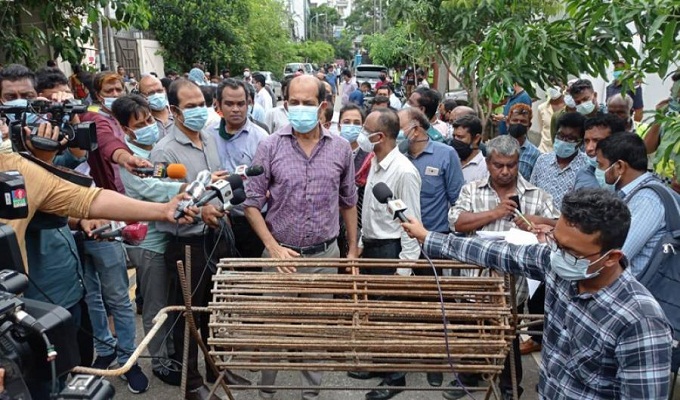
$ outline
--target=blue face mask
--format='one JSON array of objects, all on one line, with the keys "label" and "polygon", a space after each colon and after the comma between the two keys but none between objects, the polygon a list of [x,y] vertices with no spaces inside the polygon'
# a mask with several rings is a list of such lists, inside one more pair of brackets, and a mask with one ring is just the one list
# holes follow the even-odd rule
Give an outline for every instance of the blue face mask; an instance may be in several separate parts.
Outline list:
[{"label": "blue face mask", "polygon": [[559,250],[553,251],[551,249],[550,259],[551,267],[559,277],[568,281],[578,281],[591,279],[599,275],[604,266],[592,273],[587,273],[588,269],[591,265],[596,263],[606,256],[609,252],[603,255],[597,260],[591,263],[589,259],[577,259],[572,255]]},{"label": "blue face mask", "polygon": [[191,108],[182,110],[183,121],[183,125],[188,129],[192,131],[197,132],[201,131],[204,127],[207,121],[208,117],[208,111],[206,107],[195,107]]},{"label": "blue face mask", "polygon": [[597,170],[597,157],[589,157],[588,160],[589,165],[593,167]]},{"label": "blue face mask", "polygon": [[164,109],[168,106],[168,102],[167,97],[165,93],[157,93],[152,95],[147,98],[150,108],[155,111],[160,111]]},{"label": "blue face mask", "polygon": [[618,80],[622,74],[622,71],[618,70],[614,70],[616,71],[613,71],[612,76],[614,80]]},{"label": "blue face mask", "polygon": [[102,104],[106,109],[111,110],[112,108],[113,103],[118,99],[116,98],[108,97],[104,97],[102,103]]},{"label": "blue face mask", "polygon": [[615,191],[615,185],[606,183],[606,179],[605,177],[606,171],[598,168],[596,168],[594,172],[595,177],[600,187],[607,190],[611,191]]},{"label": "blue face mask", "polygon": [[571,143],[563,141],[559,139],[555,139],[553,146],[556,156],[563,159],[568,158],[572,156],[576,153],[577,149],[578,143]]},{"label": "blue face mask", "polygon": [[135,142],[142,145],[152,145],[156,143],[158,139],[159,134],[158,125],[154,123],[138,129],[133,131],[136,138]]},{"label": "blue face mask", "polygon": [[288,118],[294,130],[299,133],[304,134],[311,132],[318,124],[318,111],[320,106],[310,106],[301,105],[297,106],[288,106]]},{"label": "blue face mask", "polygon": [[355,142],[361,130],[361,126],[359,125],[342,124],[340,127],[340,135],[351,143]]}]

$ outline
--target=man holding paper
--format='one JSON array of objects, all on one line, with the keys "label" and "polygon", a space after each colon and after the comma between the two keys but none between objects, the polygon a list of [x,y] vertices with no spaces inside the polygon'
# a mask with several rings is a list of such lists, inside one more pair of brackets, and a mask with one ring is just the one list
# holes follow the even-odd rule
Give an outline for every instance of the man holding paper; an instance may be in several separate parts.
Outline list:
[{"label": "man holding paper", "polygon": [[[560,214],[554,207],[552,198],[549,194],[526,181],[518,174],[520,147],[518,141],[511,136],[503,135],[488,141],[486,161],[489,177],[464,184],[456,204],[449,210],[449,222],[451,231],[473,235],[478,231],[508,231],[513,228],[533,231],[543,225],[554,226]],[[526,278],[522,276],[516,276],[517,304],[522,304],[528,297]],[[500,380],[501,391],[511,392],[512,388],[510,376],[509,360],[506,361]],[[515,337],[513,341],[517,368],[518,385],[521,380],[521,361],[519,347],[519,339]],[[480,376],[472,374],[458,374],[464,385],[475,385]],[[458,387],[444,393],[446,399],[456,399],[464,396],[465,392]],[[506,240],[512,240],[511,235],[505,234]],[[461,273],[466,274],[465,269]]]}]

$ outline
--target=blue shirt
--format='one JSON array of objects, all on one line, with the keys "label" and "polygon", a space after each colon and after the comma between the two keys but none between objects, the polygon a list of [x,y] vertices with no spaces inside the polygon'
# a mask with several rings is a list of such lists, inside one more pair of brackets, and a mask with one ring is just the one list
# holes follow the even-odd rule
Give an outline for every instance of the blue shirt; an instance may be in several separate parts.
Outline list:
[{"label": "blue shirt", "polygon": [[519,165],[519,171],[523,178],[527,180],[531,179],[532,172],[537,159],[541,154],[537,147],[531,143],[526,137],[524,143],[520,148]]},{"label": "blue shirt", "polygon": [[530,182],[540,188],[552,195],[555,206],[560,211],[562,200],[565,194],[573,190],[577,172],[586,165],[588,164],[588,158],[586,154],[579,151],[577,155],[563,170],[557,162],[557,158],[554,152],[547,153],[540,155],[535,164],[531,177]]},{"label": "blue shirt", "polygon": [[266,112],[262,106],[257,103],[253,103],[253,109],[251,114],[253,118],[259,122],[264,123],[266,123]]},{"label": "blue shirt", "polygon": [[363,92],[359,89],[358,88],[351,93],[350,92],[349,98],[349,102],[355,103],[359,106],[363,106],[364,102],[364,96]]},{"label": "blue shirt", "polygon": [[[37,212],[35,216],[28,225],[25,238],[28,267],[31,279],[24,295],[28,298],[48,302],[67,308],[73,307],[84,295],[84,288],[82,284],[82,271],[80,267],[80,261],[75,240],[67,224],[67,218]],[[55,157],[53,164],[68,168],[75,168],[87,159],[77,159],[67,150]],[[49,298],[45,297],[41,291],[45,293]]]},{"label": "blue shirt", "polygon": [[660,197],[651,189],[642,189],[631,195],[635,188],[651,181],[660,182],[650,173],[646,172],[622,188],[621,192],[625,195],[624,200],[627,204],[631,214],[631,222],[627,238],[622,248],[623,252],[630,261],[632,274],[638,276],[646,268],[656,247],[666,231],[665,218],[665,212],[680,212],[677,208],[673,210],[665,210]]},{"label": "blue shirt", "polygon": [[428,144],[418,156],[414,157],[408,153],[406,155],[412,162],[420,174],[422,183],[420,196],[421,214],[424,226],[429,230],[440,232],[449,232],[448,210],[457,200],[464,181],[460,161],[458,156],[452,147],[429,139]]},{"label": "blue shirt", "polygon": [[[528,105],[530,107],[532,106],[532,102],[531,97],[527,94],[525,90],[523,90],[516,94],[515,94],[509,98],[503,109],[503,115],[508,116],[511,107],[516,104],[521,103]],[[501,135],[507,134],[507,125],[505,121],[501,121],[498,125],[499,133]]]},{"label": "blue shirt", "polygon": [[545,282],[545,317],[542,355],[538,390],[540,400],[667,399],[669,392],[672,337],[669,324],[658,303],[645,287],[636,280],[628,268],[611,284],[594,293],[579,293],[578,283],[562,279],[552,270],[549,247],[543,244],[516,246],[504,242],[429,233],[424,244],[424,250],[432,257],[444,257],[524,276]]},{"label": "blue shirt", "polygon": [[578,171],[576,175],[575,180],[574,190],[585,188],[601,188],[600,185],[595,176],[595,167],[589,164]]},{"label": "blue shirt", "polygon": [[336,94],[337,92],[336,87],[337,77],[335,73],[329,73],[325,75],[326,82],[327,81],[331,86],[332,90],[332,94]]}]

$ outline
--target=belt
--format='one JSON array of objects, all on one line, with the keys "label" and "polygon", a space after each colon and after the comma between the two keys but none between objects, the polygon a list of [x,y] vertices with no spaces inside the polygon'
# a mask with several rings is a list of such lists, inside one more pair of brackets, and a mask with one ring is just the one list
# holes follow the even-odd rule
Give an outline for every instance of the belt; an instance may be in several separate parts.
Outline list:
[{"label": "belt", "polygon": [[362,238],[362,241],[364,245],[364,247],[378,247],[401,242],[401,238],[389,239],[376,239]]},{"label": "belt", "polygon": [[301,255],[312,255],[321,253],[327,251],[333,243],[335,243],[337,238],[333,238],[319,244],[303,247],[298,247],[289,245],[282,243],[279,244],[286,248],[292,249]]}]

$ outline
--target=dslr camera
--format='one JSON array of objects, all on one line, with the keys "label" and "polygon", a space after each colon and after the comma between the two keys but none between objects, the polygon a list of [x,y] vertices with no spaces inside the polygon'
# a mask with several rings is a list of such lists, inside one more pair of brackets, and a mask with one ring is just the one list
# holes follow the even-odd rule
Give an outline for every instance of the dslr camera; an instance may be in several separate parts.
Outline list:
[{"label": "dslr camera", "polygon": [[[76,124],[70,124],[73,115],[87,113],[87,106],[79,104],[73,101],[59,102],[54,102],[43,100],[28,100],[26,106],[0,106],[0,115],[8,116],[10,121],[10,137],[14,150],[18,152],[28,151],[25,144],[24,126],[31,129],[30,141],[35,148],[46,151],[64,150],[59,143],[65,138],[69,141],[65,147],[77,148],[88,151],[94,151],[98,148],[96,130],[94,122],[87,122]],[[59,127],[60,134],[57,140],[36,136],[38,125],[48,122],[53,126]]]}]

